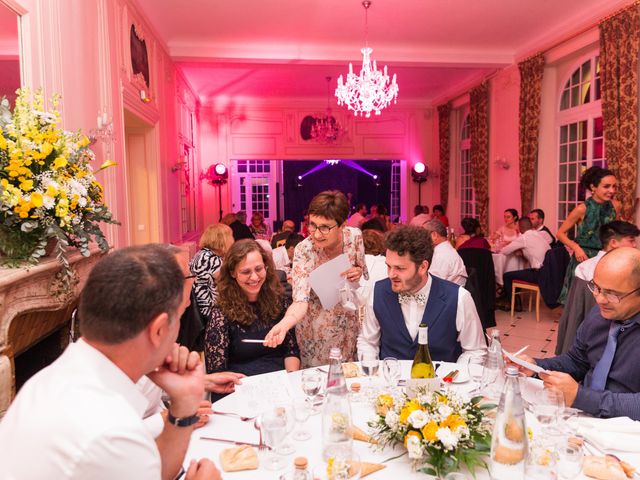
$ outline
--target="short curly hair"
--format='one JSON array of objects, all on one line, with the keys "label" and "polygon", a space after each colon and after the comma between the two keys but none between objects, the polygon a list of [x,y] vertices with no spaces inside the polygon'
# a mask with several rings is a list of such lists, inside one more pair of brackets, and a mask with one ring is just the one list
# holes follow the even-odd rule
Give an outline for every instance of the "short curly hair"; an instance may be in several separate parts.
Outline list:
[{"label": "short curly hair", "polygon": [[400,226],[387,233],[385,243],[387,249],[397,253],[402,256],[409,253],[411,261],[420,266],[424,260],[430,264],[433,256],[433,244],[429,234],[426,230],[420,227],[410,226]]},{"label": "short curly hair", "polygon": [[384,235],[380,231],[376,230],[369,229],[367,230],[363,230],[362,234],[365,252],[366,254],[375,255],[385,255],[385,246]]},{"label": "short curly hair", "polygon": [[341,192],[337,190],[328,190],[317,194],[311,201],[309,205],[308,212],[309,215],[321,216],[336,221],[338,225],[342,225],[347,220],[349,213],[349,204],[345,195]]}]

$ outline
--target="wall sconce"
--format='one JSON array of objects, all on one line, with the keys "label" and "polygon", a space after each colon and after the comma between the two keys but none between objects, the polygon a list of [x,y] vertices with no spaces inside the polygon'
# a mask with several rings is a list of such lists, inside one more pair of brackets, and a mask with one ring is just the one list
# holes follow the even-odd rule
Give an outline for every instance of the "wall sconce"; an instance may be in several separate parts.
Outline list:
[{"label": "wall sconce", "polygon": [[149,97],[144,89],[141,89],[140,92],[140,98],[143,103],[147,103],[151,102],[151,98]]},{"label": "wall sconce", "polygon": [[186,156],[180,156],[178,162],[175,163],[171,168],[171,172],[174,173],[183,170],[187,163],[187,159]]},{"label": "wall sconce", "polygon": [[497,157],[495,161],[494,162],[495,165],[500,168],[506,170],[510,169],[510,164],[508,160],[503,157]]},{"label": "wall sconce", "polygon": [[111,142],[113,139],[113,124],[106,111],[102,111],[98,113],[97,120],[97,128],[89,130],[89,138],[92,144],[99,140],[106,142]]}]

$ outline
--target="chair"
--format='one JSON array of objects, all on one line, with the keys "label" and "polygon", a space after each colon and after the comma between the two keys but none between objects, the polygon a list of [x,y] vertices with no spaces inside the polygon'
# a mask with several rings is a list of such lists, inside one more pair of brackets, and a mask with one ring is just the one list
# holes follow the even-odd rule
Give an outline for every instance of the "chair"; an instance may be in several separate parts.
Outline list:
[{"label": "chair", "polygon": [[528,311],[531,312],[532,306],[533,295],[535,292],[536,304],[536,321],[539,322],[540,321],[539,314],[540,296],[541,298],[540,288],[537,284],[528,282],[521,280],[515,280],[512,282],[511,303],[511,317],[515,316],[514,315],[514,311],[516,295],[521,295],[525,293],[524,291],[520,292],[517,292],[517,289],[528,291],[529,295],[529,304]]},{"label": "chair", "polygon": [[481,248],[465,248],[457,250],[467,270],[468,277],[464,288],[468,290],[472,297],[482,325],[485,330],[496,326],[495,315],[495,274],[493,260],[491,251]]},{"label": "chair", "polygon": [[588,288],[586,281],[578,277],[575,277],[568,292],[564,310],[560,318],[557,333],[557,340],[555,354],[559,355],[568,351],[572,345],[575,338],[576,331],[586,316],[596,304],[595,298]]}]

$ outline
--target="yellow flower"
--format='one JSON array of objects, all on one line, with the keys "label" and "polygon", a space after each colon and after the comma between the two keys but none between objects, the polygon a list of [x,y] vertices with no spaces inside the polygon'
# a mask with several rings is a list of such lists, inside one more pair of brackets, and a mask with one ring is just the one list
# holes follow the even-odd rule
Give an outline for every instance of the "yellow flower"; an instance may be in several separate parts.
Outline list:
[{"label": "yellow flower", "polygon": [[63,156],[61,155],[56,158],[53,164],[53,170],[57,170],[64,167],[68,164],[67,159]]},{"label": "yellow flower", "polygon": [[42,194],[41,194],[37,192],[33,192],[31,195],[30,199],[31,205],[35,208],[41,207],[43,204],[43,199]]},{"label": "yellow flower", "polygon": [[455,431],[460,427],[466,426],[466,423],[459,414],[451,414],[442,422],[441,427],[449,427],[451,431]]},{"label": "yellow flower", "polygon": [[45,159],[53,150],[53,146],[51,143],[47,142],[46,142],[44,143],[43,143],[40,150],[44,155]]},{"label": "yellow flower", "polygon": [[7,149],[7,144],[6,140],[0,130],[0,149],[4,150]]},{"label": "yellow flower", "polygon": [[23,191],[27,192],[33,189],[33,180],[27,179],[21,179],[20,187]]},{"label": "yellow flower", "polygon": [[417,399],[413,399],[408,402],[402,408],[400,414],[400,423],[406,423],[409,416],[413,411],[421,409],[421,405]]},{"label": "yellow flower", "polygon": [[410,430],[405,437],[404,442],[405,448],[407,445],[407,441],[409,437],[414,436],[421,440],[423,437],[419,431],[411,430]]},{"label": "yellow flower", "polygon": [[386,415],[389,409],[393,407],[393,396],[386,394],[382,394],[377,397],[376,403],[376,413],[382,416]]},{"label": "yellow flower", "polygon": [[440,428],[437,422],[432,420],[428,424],[423,427],[421,431],[424,438],[425,439],[430,442],[434,442],[437,441],[436,431]]},{"label": "yellow flower", "polygon": [[79,146],[83,147],[89,145],[90,143],[90,141],[88,137],[84,135],[83,135],[79,143]]},{"label": "yellow flower", "polygon": [[61,198],[63,199],[60,199],[56,207],[56,216],[60,218],[61,218],[65,217],[68,213],[68,209],[69,205],[68,200],[65,198]]}]

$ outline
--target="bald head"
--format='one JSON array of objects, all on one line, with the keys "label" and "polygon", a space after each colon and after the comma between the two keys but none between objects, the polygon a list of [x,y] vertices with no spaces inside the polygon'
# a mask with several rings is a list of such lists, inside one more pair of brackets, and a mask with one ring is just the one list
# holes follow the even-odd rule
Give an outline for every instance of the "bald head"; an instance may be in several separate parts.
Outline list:
[{"label": "bald head", "polygon": [[[606,253],[598,263],[594,273],[593,281],[599,293],[593,295],[603,318],[616,321],[624,321],[640,313],[640,251],[630,247],[621,247]],[[619,301],[614,301],[616,296]]]},{"label": "bald head", "polygon": [[640,250],[628,247],[621,247],[607,253],[598,263],[595,272],[597,272],[607,280],[611,279],[618,282],[626,281],[632,284],[636,289],[640,284]]}]

